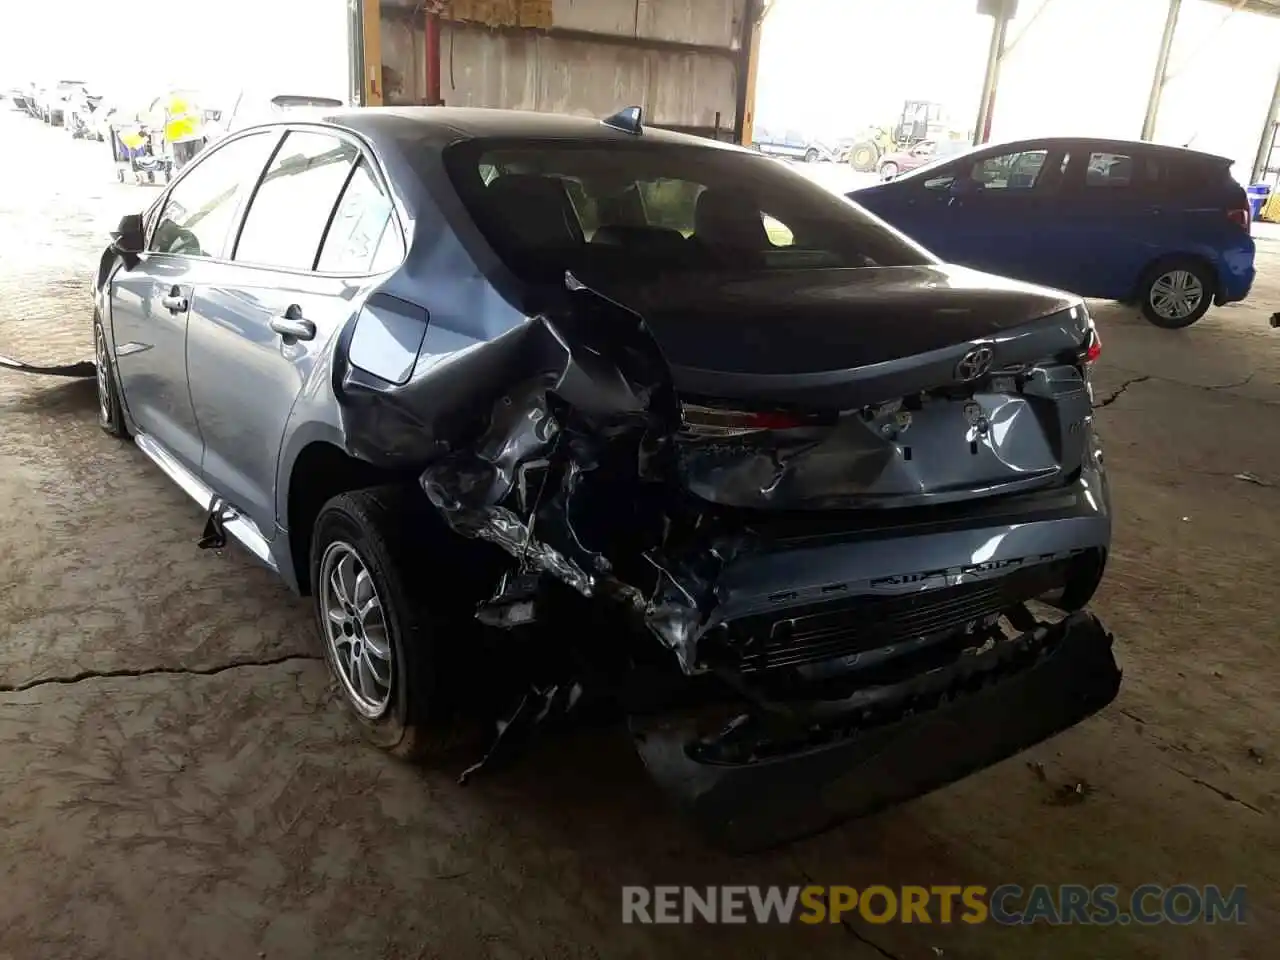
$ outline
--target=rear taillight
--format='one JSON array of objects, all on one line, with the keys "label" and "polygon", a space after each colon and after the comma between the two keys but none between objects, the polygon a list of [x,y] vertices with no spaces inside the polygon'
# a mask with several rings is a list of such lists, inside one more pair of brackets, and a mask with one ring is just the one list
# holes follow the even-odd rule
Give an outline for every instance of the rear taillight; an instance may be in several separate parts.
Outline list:
[{"label": "rear taillight", "polygon": [[1243,229],[1250,229],[1252,219],[1250,207],[1229,209],[1227,215],[1230,221]]},{"label": "rear taillight", "polygon": [[683,432],[691,436],[712,437],[735,437],[764,431],[783,430],[820,425],[824,418],[815,415],[794,413],[782,411],[747,411],[685,403],[682,405],[683,417]]},{"label": "rear taillight", "polygon": [[1102,349],[1100,337],[1090,321],[1086,340],[1081,346],[1079,356],[1081,362],[1087,366],[1092,364],[1100,358]]}]

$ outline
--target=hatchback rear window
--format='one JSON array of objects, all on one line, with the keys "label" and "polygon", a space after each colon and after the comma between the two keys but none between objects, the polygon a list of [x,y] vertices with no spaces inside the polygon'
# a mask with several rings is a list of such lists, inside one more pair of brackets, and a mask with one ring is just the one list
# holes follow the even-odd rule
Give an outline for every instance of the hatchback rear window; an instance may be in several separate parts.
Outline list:
[{"label": "hatchback rear window", "polygon": [[471,141],[448,148],[444,156],[453,184],[482,233],[510,269],[522,278],[552,279],[566,269],[626,275],[667,271],[724,271],[743,273],[777,270],[901,265],[933,262],[930,254],[855,206],[770,159],[720,148],[654,143],[604,144],[588,141]]},{"label": "hatchback rear window", "polygon": [[1145,169],[1147,182],[1158,189],[1170,193],[1188,190],[1204,190],[1208,188],[1232,188],[1236,185],[1230,174],[1230,163],[1210,156],[1181,155],[1165,155],[1151,155],[1146,158]]}]

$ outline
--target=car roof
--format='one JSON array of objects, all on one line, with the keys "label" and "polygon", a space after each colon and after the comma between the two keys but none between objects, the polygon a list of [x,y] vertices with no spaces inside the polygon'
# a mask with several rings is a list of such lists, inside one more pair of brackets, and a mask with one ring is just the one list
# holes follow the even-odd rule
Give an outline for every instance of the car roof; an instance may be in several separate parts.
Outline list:
[{"label": "car roof", "polygon": [[1209,159],[1229,164],[1233,162],[1230,158],[1182,147],[1159,144],[1147,141],[1137,141],[1121,139],[1078,137],[1039,137],[1001,143],[992,143],[983,145],[983,149],[1017,149],[1038,146],[1067,146],[1096,147],[1102,149],[1121,149],[1132,150],[1139,149],[1150,153],[1201,159]]},{"label": "car roof", "polygon": [[608,126],[600,119],[530,111],[458,107],[366,107],[326,111],[322,120],[353,130],[374,142],[410,137],[432,141],[441,146],[462,139],[485,138],[542,139],[594,141],[604,144],[627,142],[662,143],[734,149],[736,145],[647,126],[637,135]]}]

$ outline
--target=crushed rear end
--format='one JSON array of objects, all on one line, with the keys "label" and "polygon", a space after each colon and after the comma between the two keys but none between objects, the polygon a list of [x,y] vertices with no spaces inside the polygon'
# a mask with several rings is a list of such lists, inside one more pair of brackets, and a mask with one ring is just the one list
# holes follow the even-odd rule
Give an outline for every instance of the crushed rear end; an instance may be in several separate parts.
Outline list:
[{"label": "crushed rear end", "polygon": [[[1113,699],[1120,683],[1108,633],[1084,608],[1103,574],[1110,537],[1109,497],[1091,421],[1090,364],[1097,355],[1097,334],[1081,302],[956,269],[929,267],[769,278],[768,286],[714,291],[719,306],[680,298],[668,283],[661,295],[621,289],[602,292],[566,274],[567,295],[525,325],[473,350],[437,351],[429,327],[422,353],[435,357],[400,387],[374,383],[352,366],[338,371],[352,435],[376,439],[367,454],[431,461],[420,476],[423,490],[455,533],[500,547],[508,558],[477,617],[496,631],[526,631],[547,618],[547,592],[570,595],[620,625],[587,639],[565,639],[564,673],[532,682],[537,717],[545,716],[567,687],[595,683],[623,703],[646,766],[665,790],[722,844],[741,850],[766,846],[927,791],[1013,754],[1085,718]],[[857,343],[814,334],[789,348],[755,332],[783,302],[796,326],[859,331]],[[689,315],[734,317],[736,335],[688,340]],[[916,331],[880,337],[924,305],[936,316]]]}]

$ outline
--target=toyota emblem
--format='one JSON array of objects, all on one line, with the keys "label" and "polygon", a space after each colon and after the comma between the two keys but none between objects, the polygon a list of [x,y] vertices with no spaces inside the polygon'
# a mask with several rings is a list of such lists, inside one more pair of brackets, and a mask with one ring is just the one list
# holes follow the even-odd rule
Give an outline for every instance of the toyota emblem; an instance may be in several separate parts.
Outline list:
[{"label": "toyota emblem", "polygon": [[988,347],[979,347],[970,351],[960,360],[955,369],[955,378],[960,382],[966,382],[975,380],[983,376],[990,370],[993,360],[993,350]]}]

